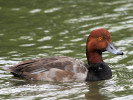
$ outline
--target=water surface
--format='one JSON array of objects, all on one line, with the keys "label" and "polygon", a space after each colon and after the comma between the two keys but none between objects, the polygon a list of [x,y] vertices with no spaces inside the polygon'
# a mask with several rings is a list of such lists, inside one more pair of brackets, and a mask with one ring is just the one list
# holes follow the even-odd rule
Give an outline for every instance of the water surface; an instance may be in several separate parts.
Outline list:
[{"label": "water surface", "polygon": [[[66,99],[75,100],[133,100],[133,50],[132,52],[133,46],[133,0],[109,0],[111,1],[103,0],[18,0],[0,0],[0,65],[0,99],[17,100],[60,100]],[[90,31],[99,28],[104,28],[108,29],[111,35],[114,46],[125,53],[123,56],[116,56],[107,52],[103,53],[103,58],[106,63],[111,67],[113,73],[113,77],[109,80],[94,82],[80,82],[62,83],[40,82],[28,81],[15,78],[9,73],[4,69],[24,60],[39,58],[51,56],[67,56],[77,58],[85,62],[86,62],[85,48],[87,36],[88,36]]]}]

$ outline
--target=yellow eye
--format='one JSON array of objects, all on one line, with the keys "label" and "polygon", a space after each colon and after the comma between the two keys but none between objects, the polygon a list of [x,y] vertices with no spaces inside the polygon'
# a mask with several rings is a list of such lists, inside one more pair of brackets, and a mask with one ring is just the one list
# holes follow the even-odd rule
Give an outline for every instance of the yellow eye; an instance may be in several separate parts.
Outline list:
[{"label": "yellow eye", "polygon": [[102,37],[98,37],[98,40],[102,40]]}]

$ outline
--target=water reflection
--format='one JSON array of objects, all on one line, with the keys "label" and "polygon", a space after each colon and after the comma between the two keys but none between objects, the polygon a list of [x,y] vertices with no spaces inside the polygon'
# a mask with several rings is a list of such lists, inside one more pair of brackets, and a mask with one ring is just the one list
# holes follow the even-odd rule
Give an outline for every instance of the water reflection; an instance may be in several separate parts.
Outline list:
[{"label": "water reflection", "polygon": [[89,92],[85,93],[85,96],[86,100],[99,100],[97,99],[102,100],[107,100],[110,98],[108,96],[104,95],[103,95],[101,90],[104,86],[103,85],[104,83],[103,82],[99,83],[95,82],[90,82],[86,83],[88,87]]},{"label": "water reflection", "polygon": [[[74,99],[81,99],[85,98],[85,100],[98,100],[96,99],[103,100],[108,100],[110,98],[107,91],[102,91],[106,86],[104,82],[93,82],[79,83],[75,82],[71,83],[56,83],[44,82],[38,81],[40,82],[31,81],[27,81],[14,79],[10,80],[10,82],[11,87],[9,91],[6,91],[4,92],[5,89],[2,89],[2,92],[3,90],[4,94],[13,93],[11,94],[15,93],[16,94],[15,97],[21,92],[21,93],[23,96],[24,99],[26,95],[24,92],[24,91],[28,91],[29,100],[30,99],[34,98],[32,96],[34,92],[34,94],[35,98],[40,97],[50,99],[61,99],[69,97],[70,99],[70,97]],[[76,96],[75,94],[76,92]]]}]

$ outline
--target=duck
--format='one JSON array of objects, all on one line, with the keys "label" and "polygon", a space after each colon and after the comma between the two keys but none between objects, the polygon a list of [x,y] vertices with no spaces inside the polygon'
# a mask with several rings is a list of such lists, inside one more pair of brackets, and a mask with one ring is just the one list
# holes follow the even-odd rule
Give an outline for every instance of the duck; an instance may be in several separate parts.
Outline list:
[{"label": "duck", "polygon": [[99,28],[101,29],[95,29],[91,31],[87,39],[86,46],[86,53],[87,61],[88,63],[86,64],[82,61],[75,58],[64,56],[54,56],[36,59],[28,60],[21,62],[13,66],[9,67],[9,70],[11,74],[13,74],[14,77],[16,77],[28,80],[42,81],[61,82],[83,81],[97,81],[109,79],[112,77],[112,72],[110,67],[103,61],[102,54],[105,51],[107,51],[116,55],[123,55],[123,52],[116,50],[112,43],[110,34],[108,30],[104,28]]}]

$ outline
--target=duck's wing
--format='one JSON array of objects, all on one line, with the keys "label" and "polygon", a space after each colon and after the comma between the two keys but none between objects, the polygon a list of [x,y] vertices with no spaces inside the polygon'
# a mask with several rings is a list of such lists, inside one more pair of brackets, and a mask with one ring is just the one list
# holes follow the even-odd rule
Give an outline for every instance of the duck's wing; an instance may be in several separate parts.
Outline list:
[{"label": "duck's wing", "polygon": [[[9,68],[10,71],[14,76],[28,79],[39,80],[43,80],[50,81],[57,80],[55,81],[61,80],[61,77],[69,76],[69,78],[74,76],[74,73],[76,73],[76,71],[85,71],[86,69],[79,66],[83,66],[85,65],[81,64],[83,62],[80,62],[73,58],[62,56],[56,56],[58,57],[54,57],[44,58],[38,59],[25,61],[18,64]],[[79,68],[77,67],[78,65],[79,67]]]},{"label": "duck's wing", "polygon": [[58,56],[60,57],[52,57],[37,59],[33,60],[29,60],[22,62],[21,62],[14,66],[12,66],[8,69],[12,72],[12,71],[17,72],[28,72],[33,73],[39,71],[39,70],[44,71],[48,70],[52,68],[54,68],[65,69],[63,68],[67,65],[71,66],[69,65],[72,65],[72,58],[67,57],[63,56]]}]

